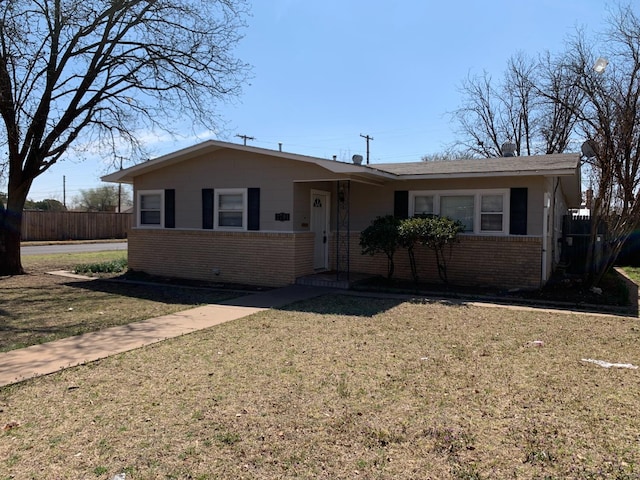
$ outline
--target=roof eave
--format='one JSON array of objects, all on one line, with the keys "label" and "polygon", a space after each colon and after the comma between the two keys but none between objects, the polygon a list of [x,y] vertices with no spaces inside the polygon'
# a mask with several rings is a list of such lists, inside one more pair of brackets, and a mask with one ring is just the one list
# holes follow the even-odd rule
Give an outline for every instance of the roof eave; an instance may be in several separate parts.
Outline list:
[{"label": "roof eave", "polygon": [[371,176],[375,178],[390,179],[397,178],[397,175],[365,166],[316,157],[302,155],[255,147],[240,145],[224,142],[209,140],[193,146],[173,152],[168,154],[101,177],[101,181],[120,183],[133,183],[136,176],[153,171],[160,168],[198,156],[204,152],[228,149],[253,153],[261,155],[268,155],[273,157],[315,164],[333,173]]},{"label": "roof eave", "polygon": [[571,176],[575,175],[575,169],[557,169],[553,170],[535,170],[530,171],[526,170],[494,172],[469,172],[426,174],[397,174],[394,178],[404,180],[417,180],[432,179],[437,180],[441,179],[462,178],[481,178],[486,177],[490,178],[497,177],[522,176],[543,176],[547,177],[564,176]]}]

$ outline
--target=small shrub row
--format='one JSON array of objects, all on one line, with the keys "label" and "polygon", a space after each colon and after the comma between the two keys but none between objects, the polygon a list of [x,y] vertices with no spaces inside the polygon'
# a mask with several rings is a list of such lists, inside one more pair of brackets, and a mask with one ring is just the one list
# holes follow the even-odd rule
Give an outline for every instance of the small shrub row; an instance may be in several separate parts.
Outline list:
[{"label": "small shrub row", "polygon": [[411,270],[414,281],[418,282],[417,268],[414,249],[418,245],[425,246],[435,252],[439,276],[447,284],[447,261],[451,254],[451,247],[457,240],[457,235],[464,230],[463,224],[459,221],[444,217],[430,215],[401,219],[391,215],[382,217],[377,217],[370,226],[361,232],[360,243],[363,254],[383,253],[387,256],[388,264],[387,278],[391,279],[394,272],[394,255],[397,249],[402,247],[407,249],[409,256]]},{"label": "small shrub row", "polygon": [[119,273],[124,271],[127,267],[127,258],[121,258],[110,261],[98,263],[77,265],[74,267],[73,272],[77,274],[87,274],[110,273]]}]

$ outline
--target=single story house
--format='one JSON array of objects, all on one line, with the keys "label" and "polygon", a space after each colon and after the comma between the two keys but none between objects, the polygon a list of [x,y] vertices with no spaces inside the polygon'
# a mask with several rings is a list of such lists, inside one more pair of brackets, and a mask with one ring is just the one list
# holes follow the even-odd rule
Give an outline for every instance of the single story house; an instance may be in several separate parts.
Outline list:
[{"label": "single story house", "polygon": [[[328,270],[342,276],[357,273],[386,275],[386,257],[362,255],[359,243],[360,232],[379,216],[393,214],[404,218],[423,213],[446,215],[464,222],[465,231],[453,248],[447,275],[452,284],[509,288],[537,288],[546,283],[560,258],[562,217],[569,209],[581,206],[580,158],[578,154],[361,165],[357,156],[350,163],[212,140],[106,175],[102,181],[130,183],[134,188],[134,222],[128,234],[129,268],[153,275],[264,286],[282,286],[295,283],[299,278]],[[419,275],[426,281],[438,282],[436,264],[427,248],[418,252]],[[411,278],[408,257],[404,251],[396,252],[396,278]]]}]

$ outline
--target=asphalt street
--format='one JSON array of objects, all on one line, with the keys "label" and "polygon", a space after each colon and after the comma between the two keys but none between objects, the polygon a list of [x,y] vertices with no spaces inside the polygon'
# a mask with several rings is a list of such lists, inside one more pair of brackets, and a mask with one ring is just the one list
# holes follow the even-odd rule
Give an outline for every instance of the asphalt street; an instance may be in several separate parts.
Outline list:
[{"label": "asphalt street", "polygon": [[103,242],[99,243],[80,243],[58,244],[21,246],[21,256],[30,255],[68,253],[81,253],[102,251],[115,250],[127,250],[127,242]]}]

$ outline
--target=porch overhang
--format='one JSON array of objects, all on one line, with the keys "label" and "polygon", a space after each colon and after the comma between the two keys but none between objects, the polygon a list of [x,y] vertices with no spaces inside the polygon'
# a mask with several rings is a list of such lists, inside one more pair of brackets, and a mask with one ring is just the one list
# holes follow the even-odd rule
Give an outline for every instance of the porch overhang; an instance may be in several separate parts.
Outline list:
[{"label": "porch overhang", "polygon": [[322,177],[307,179],[294,180],[293,182],[296,183],[335,182],[348,181],[374,186],[385,186],[386,181],[376,177],[372,177],[361,175],[356,176],[350,176],[328,177]]}]

